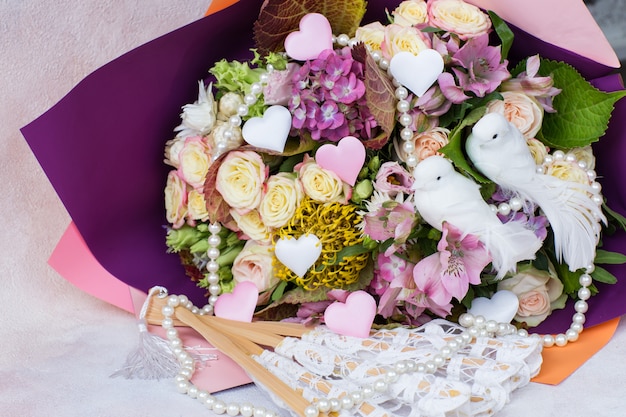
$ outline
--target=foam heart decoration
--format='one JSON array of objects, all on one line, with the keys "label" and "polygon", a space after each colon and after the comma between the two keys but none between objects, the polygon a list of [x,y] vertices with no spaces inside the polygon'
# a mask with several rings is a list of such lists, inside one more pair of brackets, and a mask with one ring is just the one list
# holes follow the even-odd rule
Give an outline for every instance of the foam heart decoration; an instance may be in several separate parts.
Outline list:
[{"label": "foam heart decoration", "polygon": [[283,152],[292,124],[292,118],[291,114],[287,108],[279,105],[274,105],[266,109],[262,117],[255,117],[251,118],[243,125],[242,132],[242,136],[247,143],[256,147],[279,152]]},{"label": "foam heart decoration", "polygon": [[316,59],[322,51],[328,49],[333,49],[332,30],[331,26],[328,20],[324,15],[317,13],[309,13],[302,17],[299,24],[299,31],[292,32],[286,38],[284,42],[285,51],[293,59],[302,61]]},{"label": "foam heart decoration", "polygon": [[355,291],[349,295],[344,303],[337,301],[327,307],[324,314],[325,323],[328,328],[336,333],[343,335],[364,338],[369,336],[377,308],[375,300],[371,295],[364,291]]},{"label": "foam heart decoration", "polygon": [[326,144],[321,146],[317,151],[315,155],[315,159],[319,166],[335,173],[340,178],[347,183],[354,186],[356,180],[365,160],[366,154],[365,148],[362,142],[357,138],[350,136],[346,136],[338,142],[336,146],[332,144]]},{"label": "foam heart decoration", "polygon": [[499,323],[510,323],[517,313],[519,305],[519,301],[517,296],[513,292],[505,290],[500,290],[495,293],[491,299],[480,297],[474,299],[468,312],[469,313],[475,316],[482,316],[488,320],[493,320]]},{"label": "foam heart decoration", "polygon": [[227,319],[245,322],[251,322],[258,299],[258,290],[255,283],[248,281],[242,281],[237,284],[231,293],[224,293],[219,296],[214,306],[214,312],[215,316]]},{"label": "foam heart decoration", "polygon": [[279,239],[275,245],[275,255],[277,259],[297,275],[303,277],[311,266],[316,262],[320,255],[322,250],[322,246],[318,237],[313,234],[305,234],[296,239],[291,237]]},{"label": "foam heart decoration", "polygon": [[406,51],[400,52],[393,56],[390,62],[390,71],[394,78],[417,96],[420,97],[437,81],[439,75],[443,72],[444,66],[444,62],[442,57],[435,49],[425,49],[416,56],[411,53]]}]

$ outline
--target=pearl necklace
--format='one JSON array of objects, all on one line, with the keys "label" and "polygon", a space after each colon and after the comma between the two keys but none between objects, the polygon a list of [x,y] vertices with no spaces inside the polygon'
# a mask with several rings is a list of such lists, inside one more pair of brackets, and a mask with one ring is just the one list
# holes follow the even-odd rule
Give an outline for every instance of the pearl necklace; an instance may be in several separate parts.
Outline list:
[{"label": "pearl necklace", "polygon": [[[413,360],[400,360],[387,370],[382,377],[372,383],[355,390],[340,398],[320,398],[309,405],[303,412],[304,417],[316,417],[323,413],[351,409],[373,395],[388,392],[391,383],[395,382],[402,373],[434,373],[440,368],[461,349],[479,337],[492,337],[516,334],[523,337],[529,336],[525,330],[518,330],[511,324],[485,320],[483,316],[476,316],[466,313],[460,316],[459,324],[467,330],[449,340],[431,359],[424,362]],[[278,417],[278,413],[247,403],[226,403],[204,390],[199,389],[190,380],[195,372],[195,362],[192,356],[183,349],[183,343],[174,324],[173,317],[177,308],[185,308],[197,315],[211,314],[206,308],[199,309],[193,305],[185,295],[168,295],[164,288],[157,297],[163,298],[167,297],[167,303],[161,310],[164,317],[161,323],[172,351],[180,364],[180,370],[175,379],[177,391],[199,401],[216,414],[226,413],[230,416],[257,417]]]}]

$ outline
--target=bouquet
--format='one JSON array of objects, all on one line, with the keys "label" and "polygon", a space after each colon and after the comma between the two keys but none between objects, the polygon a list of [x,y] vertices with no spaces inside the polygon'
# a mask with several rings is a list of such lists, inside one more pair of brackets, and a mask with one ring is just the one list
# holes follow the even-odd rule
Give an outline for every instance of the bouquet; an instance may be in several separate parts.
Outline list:
[{"label": "bouquet", "polygon": [[257,318],[323,323],[326,307],[359,291],[372,295],[376,304],[374,325],[422,324],[437,316],[455,320],[472,306],[473,300],[510,297],[496,316],[525,328],[536,327],[570,298],[578,299],[572,327],[556,337],[546,336],[545,345],[563,345],[578,338],[589,298],[597,292],[594,282],[615,283],[615,276],[597,264],[624,262],[625,256],[602,248],[602,235],[624,227],[624,218],[604,204],[592,145],[603,137],[614,103],[625,94],[601,92],[588,83],[571,65],[534,54],[513,60],[507,55],[517,40],[511,28],[498,16],[460,0],[407,0],[388,10],[385,19],[364,23],[365,2],[345,2],[334,8],[320,1],[295,12],[286,1],[266,1],[254,26],[255,47],[244,60],[219,60],[210,67],[207,78],[199,81],[198,99],[182,107],[181,121],[165,148],[165,163],[171,167],[165,189],[169,251],[178,253],[187,273],[214,305],[219,294],[232,292],[238,283],[253,282],[258,292]]}]

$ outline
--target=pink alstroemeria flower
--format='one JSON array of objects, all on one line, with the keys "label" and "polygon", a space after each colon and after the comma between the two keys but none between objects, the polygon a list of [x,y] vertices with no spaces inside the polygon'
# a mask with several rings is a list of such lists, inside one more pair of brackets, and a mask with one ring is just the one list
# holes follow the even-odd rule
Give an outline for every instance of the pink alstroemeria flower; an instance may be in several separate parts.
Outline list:
[{"label": "pink alstroemeria flower", "polygon": [[526,62],[526,71],[519,74],[516,78],[505,81],[501,87],[502,91],[513,91],[522,92],[529,96],[534,97],[539,102],[546,112],[552,113],[556,112],[552,105],[553,98],[562,91],[555,87],[552,77],[548,77],[537,76],[540,66],[540,60],[539,55],[535,55],[528,58]]},{"label": "pink alstroemeria flower", "polygon": [[380,298],[377,312],[386,318],[392,315],[396,312],[398,303],[407,299],[415,290],[415,285],[412,275],[412,270],[413,264],[393,254],[387,256],[383,254],[379,254],[377,258],[378,271],[370,286]]},{"label": "pink alstroemeria flower", "polygon": [[450,303],[451,299],[455,298],[461,301],[469,289],[469,284],[480,284],[480,272],[491,262],[491,258],[484,246],[475,235],[463,236],[460,230],[449,224],[444,222],[442,232],[442,237],[437,246],[438,252],[423,259],[414,267],[413,276],[417,289],[425,294],[436,305],[443,307]]},{"label": "pink alstroemeria flower", "polygon": [[398,193],[411,194],[412,192],[411,187],[413,183],[413,179],[410,173],[397,162],[393,161],[388,161],[381,165],[376,175],[374,186],[377,191],[386,193],[391,197],[395,197]]},{"label": "pink alstroemeria flower", "polygon": [[394,238],[394,243],[385,251],[385,255],[389,255],[399,249],[406,241],[417,221],[413,204],[410,202],[398,202],[393,200],[389,200],[382,205],[375,211],[367,213],[363,218],[364,226],[363,232],[371,238],[381,242]]}]

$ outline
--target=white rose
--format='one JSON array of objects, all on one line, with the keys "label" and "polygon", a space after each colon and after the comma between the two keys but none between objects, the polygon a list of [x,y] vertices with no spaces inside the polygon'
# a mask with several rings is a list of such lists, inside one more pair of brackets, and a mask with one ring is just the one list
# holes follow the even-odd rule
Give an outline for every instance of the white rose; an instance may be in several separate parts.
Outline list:
[{"label": "white rose", "polygon": [[590,180],[587,174],[586,170],[584,170],[576,163],[569,162],[564,160],[558,160],[547,166],[545,174],[553,176],[565,181],[574,182],[587,185],[590,185]]},{"label": "white rose", "polygon": [[410,52],[414,55],[418,55],[422,51],[431,47],[431,43],[427,35],[416,28],[412,27],[406,27],[396,24],[392,24],[385,27],[385,36],[381,47],[383,54],[386,58],[390,59],[396,54],[403,51]]},{"label": "white rose", "polygon": [[233,151],[228,153],[218,170],[216,178],[216,188],[220,193],[227,204],[242,214],[253,209],[256,209],[261,201],[263,184],[267,175],[265,166],[260,155],[251,151]]},{"label": "white rose", "polygon": [[[273,275],[273,251],[271,245],[263,245],[251,240],[249,240],[233,262],[232,271],[234,281],[238,283],[246,281],[254,282],[260,294],[275,287],[280,280]],[[261,296],[258,304],[264,304]]]},{"label": "white rose", "polygon": [[580,148],[574,148],[569,151],[576,157],[578,162],[585,162],[587,169],[594,169],[596,160],[593,151],[592,147],[590,145]]},{"label": "white rose", "polygon": [[427,12],[427,6],[425,0],[406,0],[399,4],[399,5],[392,13],[394,23],[404,26],[411,26],[427,22],[428,17]]},{"label": "white rose", "polygon": [[279,173],[269,178],[266,183],[265,188],[266,190],[259,207],[259,212],[264,224],[269,227],[278,228],[282,227],[287,224],[294,214],[298,206],[304,195],[303,189],[301,184],[293,174],[285,173]]},{"label": "white rose", "polygon": [[496,112],[504,115],[507,120],[517,127],[526,139],[534,138],[541,128],[542,124],[544,111],[542,106],[533,98],[523,93],[519,92],[508,91],[501,93],[503,100],[492,100],[487,106],[487,112],[490,113]]},{"label": "white rose", "polygon": [[165,158],[164,162],[169,165],[175,167],[173,168],[178,168],[180,164],[179,159],[179,154],[183,147],[186,139],[181,137],[177,137],[165,143],[166,144],[164,154]]},{"label": "white rose", "polygon": [[434,26],[453,33],[457,34],[459,38],[465,40],[482,35],[487,33],[491,27],[491,21],[488,15],[484,13],[477,7],[460,0],[428,0],[428,13],[429,23]]},{"label": "white rose", "polygon": [[546,319],[552,310],[563,308],[567,299],[567,295],[563,293],[563,283],[559,280],[553,267],[550,265],[549,271],[539,270],[530,265],[523,265],[518,268],[517,274],[510,278],[505,279],[499,282],[497,289],[511,291],[517,295],[519,302],[519,308],[514,320],[521,322],[525,322],[532,327],[536,326]]},{"label": "white rose", "polygon": [[547,156],[549,150],[540,140],[533,138],[529,138],[531,139],[527,139],[527,145],[536,164],[540,166],[543,162],[546,155]]}]

